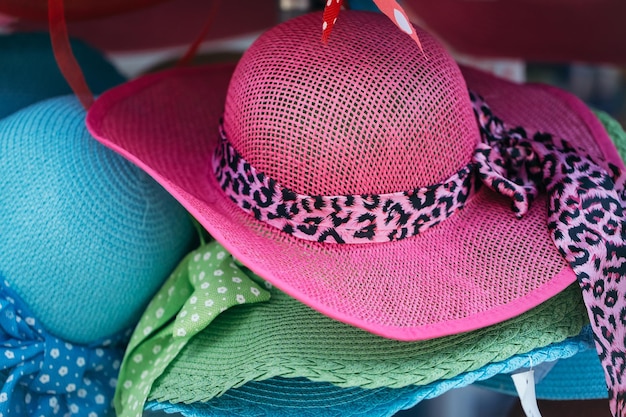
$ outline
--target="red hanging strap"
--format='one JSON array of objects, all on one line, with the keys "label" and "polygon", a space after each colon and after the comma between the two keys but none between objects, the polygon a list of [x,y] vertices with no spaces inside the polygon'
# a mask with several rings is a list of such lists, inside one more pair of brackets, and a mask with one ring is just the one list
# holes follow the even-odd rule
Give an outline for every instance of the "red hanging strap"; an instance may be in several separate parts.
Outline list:
[{"label": "red hanging strap", "polygon": [[78,98],[85,109],[88,109],[94,103],[94,97],[86,82],[81,69],[73,54],[69,40],[65,17],[63,0],[48,0],[48,6],[49,28],[53,52],[58,66],[69,85]]},{"label": "red hanging strap", "polygon": [[195,56],[198,50],[201,45],[215,22],[217,17],[220,4],[221,0],[212,0],[212,5],[206,22],[197,38],[190,46],[183,57],[178,61],[177,66],[184,66],[188,65]]}]

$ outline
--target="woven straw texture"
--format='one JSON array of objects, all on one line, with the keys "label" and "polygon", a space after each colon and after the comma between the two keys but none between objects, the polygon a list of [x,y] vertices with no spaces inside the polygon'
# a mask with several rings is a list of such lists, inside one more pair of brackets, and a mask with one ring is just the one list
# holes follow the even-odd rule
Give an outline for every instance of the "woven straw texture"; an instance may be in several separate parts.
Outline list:
[{"label": "woven straw texture", "polygon": [[[53,54],[49,35],[42,33],[20,33],[0,36],[0,119],[26,106],[47,98],[68,94],[72,92],[59,69]],[[71,45],[75,56],[80,65],[86,80],[94,94],[99,94],[109,88],[122,83],[124,79],[112,65],[97,51],[78,40],[72,40]]]},{"label": "woven straw texture", "polygon": [[[557,362],[544,379],[539,382],[535,388],[537,398],[549,400],[574,400],[605,399],[608,395],[603,369],[593,345],[589,345],[589,349],[581,351],[571,358],[561,359]],[[509,374],[499,374],[489,379],[479,382],[478,385],[500,392],[515,396],[516,391]]]},{"label": "woven straw texture", "polygon": [[83,343],[109,336],[134,324],[152,295],[186,252],[194,232],[186,212],[158,184],[142,171],[94,140],[88,133],[84,124],[85,113],[74,97],[64,96],[44,101],[23,109],[0,121],[0,236],[0,271],[50,332],[69,341]]},{"label": "woven straw texture", "polygon": [[575,355],[589,347],[589,341],[580,335],[522,355],[516,355],[502,362],[491,363],[475,371],[464,373],[450,379],[440,380],[421,386],[409,386],[402,388],[380,388],[366,389],[355,387],[342,388],[329,383],[317,382],[302,378],[284,378],[276,377],[261,381],[251,381],[240,387],[226,391],[223,395],[206,402],[196,402],[188,404],[150,401],[146,409],[163,410],[169,413],[177,412],[189,417],[209,417],[232,416],[245,417],[278,416],[331,417],[366,416],[379,417],[392,416],[400,410],[413,407],[420,401],[436,397],[454,388],[459,388],[499,373],[508,372],[535,364]]},{"label": "woven straw texture", "polygon": [[[477,137],[477,127],[470,115],[466,86],[460,71],[441,45],[423,31],[418,32],[424,44],[424,54],[384,16],[365,12],[345,12],[328,46],[319,41],[320,14],[306,15],[273,28],[254,43],[237,66],[228,89],[228,67],[176,70],[139,79],[103,95],[91,109],[87,121],[96,139],[117,150],[151,174],[187,208],[214,237],[249,268],[295,298],[333,318],[386,337],[402,340],[419,340],[473,330],[517,316],[560,292],[575,279],[553,245],[547,230],[545,199],[540,197],[523,220],[515,220],[508,201],[484,189],[468,201],[464,209],[422,235],[391,243],[346,245],[305,242],[255,220],[225,197],[211,172],[210,160],[217,141],[217,123],[228,91],[224,116],[228,137],[243,158],[284,185],[300,192],[342,193],[401,191],[438,182],[469,162]],[[572,142],[622,163],[598,122],[584,105],[569,95],[538,86],[513,85],[476,72],[468,86],[486,97],[492,108],[501,118],[562,134]]]},{"label": "woven straw texture", "polygon": [[193,338],[153,386],[150,399],[162,401],[183,402],[206,401],[246,382],[274,377],[305,377],[314,381],[330,382],[338,386],[372,388],[385,387],[398,388],[410,385],[425,385],[441,379],[450,379],[462,373],[476,370],[490,363],[503,361],[514,355],[522,354],[578,334],[586,321],[586,314],[577,286],[571,286],[565,291],[525,314],[500,324],[468,333],[420,342],[403,342],[382,338],[356,328],[331,320],[274,288],[270,302],[229,309],[212,322],[209,328]]}]

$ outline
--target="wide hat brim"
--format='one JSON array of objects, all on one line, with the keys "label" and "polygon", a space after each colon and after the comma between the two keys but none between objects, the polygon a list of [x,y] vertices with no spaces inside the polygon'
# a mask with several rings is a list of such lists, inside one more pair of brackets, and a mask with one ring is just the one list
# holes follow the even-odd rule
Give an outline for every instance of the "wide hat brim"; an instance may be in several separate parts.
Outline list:
[{"label": "wide hat brim", "polygon": [[425,341],[403,342],[383,338],[328,318],[276,289],[271,289],[270,301],[228,309],[215,318],[207,328],[194,336],[153,384],[148,399],[181,403],[208,401],[248,382],[280,377],[290,378],[303,377],[312,381],[327,382],[345,388],[358,386],[365,389],[425,386],[443,381],[454,380],[450,387],[460,387],[502,372],[509,372],[521,367],[570,356],[589,347],[588,341],[577,337],[588,320],[577,287],[573,285],[555,297],[519,316],[499,324],[474,331]]},{"label": "wide hat brim", "polygon": [[[145,406],[146,410],[164,411],[169,414],[178,413],[190,417],[215,417],[228,416],[249,417],[261,415],[283,416],[348,417],[356,417],[373,416],[382,417],[395,415],[398,411],[411,408],[421,401],[437,397],[450,390],[464,387],[474,382],[481,381],[493,375],[511,379],[508,374],[501,374],[547,361],[566,360],[571,356],[577,357],[588,352],[595,355],[593,348],[585,349],[588,345],[581,337],[575,337],[521,354],[516,355],[504,361],[489,364],[477,370],[466,372],[449,379],[441,379],[425,385],[396,388],[381,387],[366,389],[358,387],[342,387],[326,382],[313,381],[302,377],[290,378],[276,377],[259,381],[250,381],[239,387],[230,389],[218,397],[185,403],[172,401],[151,401]],[[176,388],[174,383],[169,387],[182,391],[186,389],[185,381],[179,380]],[[193,393],[201,397],[202,391]]]},{"label": "wide hat brim", "polygon": [[[516,219],[508,201],[483,187],[458,213],[421,235],[394,242],[376,244],[342,245],[303,241],[258,221],[235,205],[222,191],[214,177],[210,159],[218,143],[218,129],[233,65],[222,65],[171,70],[143,77],[104,93],[89,111],[87,122],[93,137],[138,165],[158,181],[231,253],[254,272],[291,296],[330,317],[385,337],[401,340],[419,340],[460,333],[491,325],[521,314],[560,292],[576,279],[574,274],[559,255],[548,233],[546,201],[540,196],[523,219]],[[463,69],[468,88],[482,95],[495,113],[506,122],[548,131],[562,136],[596,156],[602,156],[619,166],[623,165],[602,125],[582,102],[562,91],[546,86],[513,84],[478,71]]]}]

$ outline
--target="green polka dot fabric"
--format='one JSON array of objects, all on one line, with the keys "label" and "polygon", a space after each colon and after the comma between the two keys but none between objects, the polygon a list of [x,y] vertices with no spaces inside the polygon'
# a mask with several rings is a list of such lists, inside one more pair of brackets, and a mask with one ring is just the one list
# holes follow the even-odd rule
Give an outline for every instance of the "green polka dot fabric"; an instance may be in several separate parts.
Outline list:
[{"label": "green polka dot fabric", "polygon": [[268,301],[271,294],[251,279],[239,268],[230,254],[215,241],[202,246],[187,256],[172,274],[150,303],[135,330],[128,347],[120,370],[118,386],[115,395],[115,406],[118,417],[138,417],[142,415],[144,405],[153,383],[163,372],[185,346],[190,339],[204,329],[221,313],[233,306]]}]

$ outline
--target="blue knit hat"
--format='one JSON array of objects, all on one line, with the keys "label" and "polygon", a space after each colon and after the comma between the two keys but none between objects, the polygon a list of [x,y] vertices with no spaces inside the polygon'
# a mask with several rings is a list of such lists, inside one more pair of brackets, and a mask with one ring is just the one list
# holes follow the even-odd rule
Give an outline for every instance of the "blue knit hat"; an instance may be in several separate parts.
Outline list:
[{"label": "blue knit hat", "polygon": [[[72,92],[59,70],[53,54],[49,35],[45,33],[14,33],[0,36],[0,119],[26,106],[50,97],[69,94]],[[98,51],[78,40],[71,40],[71,45],[76,58],[79,63],[87,81],[95,95],[125,81],[119,73]]]}]

